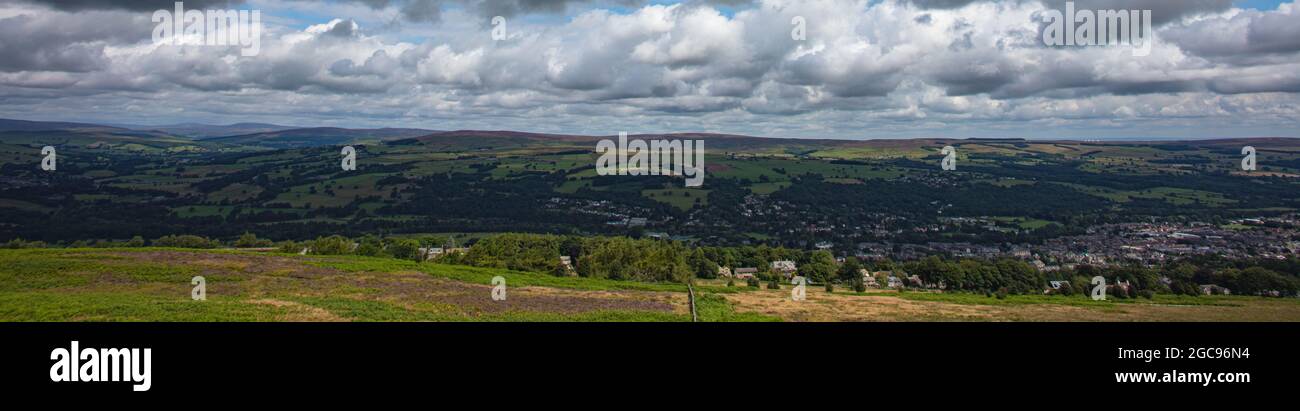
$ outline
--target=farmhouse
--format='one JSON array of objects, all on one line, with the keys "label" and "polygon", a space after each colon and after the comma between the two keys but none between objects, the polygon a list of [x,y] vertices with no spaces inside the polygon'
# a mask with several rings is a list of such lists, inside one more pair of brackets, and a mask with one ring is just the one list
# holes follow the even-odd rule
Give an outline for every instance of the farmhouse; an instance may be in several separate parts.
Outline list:
[{"label": "farmhouse", "polygon": [[865,269],[859,269],[859,274],[863,277],[863,282],[866,287],[875,288],[879,287],[878,283],[875,276],[869,270]]},{"label": "farmhouse", "polygon": [[1204,285],[1200,285],[1201,294],[1206,295],[1230,295],[1231,293],[1229,289],[1224,287],[1213,284],[1206,284]]},{"label": "farmhouse", "polygon": [[746,279],[755,278],[758,271],[757,268],[749,267],[736,268],[734,274],[735,278],[740,279]]},{"label": "farmhouse", "polygon": [[887,286],[890,288],[904,288],[904,282],[899,278],[890,274],[887,278]]},{"label": "farmhouse", "polygon": [[568,256],[560,256],[559,259],[561,268],[563,269],[566,275],[573,276],[577,275],[572,263],[572,257]]},{"label": "farmhouse", "polygon": [[797,266],[794,261],[786,260],[779,260],[771,262],[771,269],[775,272],[787,278],[793,277],[797,272]]},{"label": "farmhouse", "polygon": [[421,247],[417,249],[418,254],[423,257],[422,259],[426,261],[436,258],[444,253],[444,249],[440,247]]}]

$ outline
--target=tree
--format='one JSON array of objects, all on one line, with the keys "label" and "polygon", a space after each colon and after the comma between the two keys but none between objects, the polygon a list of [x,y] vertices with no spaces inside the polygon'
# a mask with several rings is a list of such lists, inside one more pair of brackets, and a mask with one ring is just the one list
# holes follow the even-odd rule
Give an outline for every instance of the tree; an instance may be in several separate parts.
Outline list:
[{"label": "tree", "polygon": [[351,253],[352,245],[351,239],[337,235],[333,235],[328,237],[320,237],[311,242],[311,251],[313,254],[326,255],[341,255]]},{"label": "tree", "polygon": [[1236,282],[1230,288],[1235,294],[1250,295],[1263,295],[1275,291],[1284,295],[1295,294],[1297,286],[1294,279],[1286,278],[1271,270],[1261,267],[1250,267],[1242,270]]},{"label": "tree", "polygon": [[862,267],[859,261],[856,257],[850,256],[845,258],[845,263],[839,267],[838,274],[838,279],[842,281],[862,281],[862,275],[860,271]]},{"label": "tree", "polygon": [[249,248],[270,247],[272,244],[270,240],[260,239],[254,234],[249,232],[244,232],[235,243],[234,246],[238,248]]},{"label": "tree", "polygon": [[804,275],[813,281],[820,282],[828,282],[832,279],[835,272],[835,261],[833,255],[828,251],[822,249],[811,254],[808,261],[800,268]]},{"label": "tree", "polygon": [[703,250],[696,248],[688,258],[688,263],[694,273],[695,277],[709,279],[716,278],[719,267],[717,263],[707,258]]},{"label": "tree", "polygon": [[414,239],[397,238],[395,239],[389,239],[387,249],[391,255],[395,258],[407,260],[418,260],[420,257],[419,253],[420,243]]}]

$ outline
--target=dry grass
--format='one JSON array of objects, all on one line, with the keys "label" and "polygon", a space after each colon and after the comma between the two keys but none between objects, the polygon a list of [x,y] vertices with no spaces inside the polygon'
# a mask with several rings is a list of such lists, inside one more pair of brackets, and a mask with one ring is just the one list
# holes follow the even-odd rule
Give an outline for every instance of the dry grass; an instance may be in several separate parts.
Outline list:
[{"label": "dry grass", "polygon": [[733,304],[738,312],[751,312],[776,316],[788,321],[1046,321],[1057,322],[1080,321],[1126,322],[1137,321],[1300,321],[1300,303],[1288,300],[1257,298],[1243,299],[1240,306],[1183,306],[1148,304],[1112,304],[1095,307],[1049,304],[985,305],[922,301],[901,298],[893,291],[872,290],[864,296],[844,292],[828,294],[821,289],[809,286],[806,301],[797,302],[792,300],[789,287],[779,290],[763,290],[725,295]]}]

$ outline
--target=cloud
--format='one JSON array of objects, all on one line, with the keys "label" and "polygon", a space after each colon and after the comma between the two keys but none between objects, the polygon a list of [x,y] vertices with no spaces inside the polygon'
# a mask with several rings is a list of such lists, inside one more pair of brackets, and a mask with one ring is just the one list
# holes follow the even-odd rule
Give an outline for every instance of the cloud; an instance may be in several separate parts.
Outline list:
[{"label": "cloud", "polygon": [[1284,4],[1277,10],[1267,11],[1248,10],[1229,15],[1207,18],[1167,30],[1165,37],[1183,49],[1195,55],[1215,59],[1227,58],[1226,62],[1254,63],[1271,55],[1300,53],[1300,25],[1295,24],[1300,20],[1300,13],[1294,3]]},{"label": "cloud", "polygon": [[[1066,2],[1074,2],[1077,10],[1152,10],[1153,24],[1160,25],[1186,17],[1207,13],[1224,11],[1230,9],[1233,0],[1046,0],[1042,2],[1051,9],[1064,10]],[[988,3],[996,0],[907,0],[921,9],[955,9],[962,8],[975,3]],[[1037,0],[1009,0],[1013,2],[1037,3]]]},{"label": "cloud", "polygon": [[[70,120],[92,120],[108,107],[123,119],[141,118],[215,122],[222,118],[351,126],[426,126],[436,128],[511,128],[542,131],[608,133],[611,128],[740,132],[754,134],[931,136],[938,134],[1109,132],[1127,125],[1146,134],[1202,132],[1233,124],[1240,130],[1296,130],[1300,98],[1300,55],[1293,3],[1272,11],[1224,9],[1221,2],[1144,3],[1181,16],[1160,27],[1150,56],[1136,58],[1124,47],[1043,47],[1037,40],[1041,2],[935,2],[892,0],[775,0],[665,4],[613,1],[424,2],[389,0],[307,3],[285,0],[263,0],[268,25],[258,57],[240,56],[238,47],[154,45],[149,38],[154,24],[134,1],[100,8],[75,3],[0,7],[0,83],[0,117],[39,113],[66,113]],[[505,40],[493,40],[481,14],[552,14],[563,18],[512,18]],[[328,19],[305,24],[282,16],[305,8]],[[807,22],[806,40],[790,37],[796,15]],[[389,25],[386,19],[437,20],[437,24]]]},{"label": "cloud", "polygon": [[[57,10],[68,11],[99,10],[116,10],[147,11],[163,9],[170,10],[174,8],[175,0],[1,0],[0,4],[7,3],[27,3],[47,6]],[[184,4],[187,9],[227,8],[235,4],[243,3],[243,0],[185,0]]]}]

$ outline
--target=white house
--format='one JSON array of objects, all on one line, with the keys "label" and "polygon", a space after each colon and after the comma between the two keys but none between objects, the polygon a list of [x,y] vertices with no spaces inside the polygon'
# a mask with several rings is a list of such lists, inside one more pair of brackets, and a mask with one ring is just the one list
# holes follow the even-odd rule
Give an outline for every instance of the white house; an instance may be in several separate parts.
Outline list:
[{"label": "white house", "polygon": [[771,263],[772,270],[786,277],[792,277],[797,271],[797,267],[795,261],[785,260],[778,260]]}]

